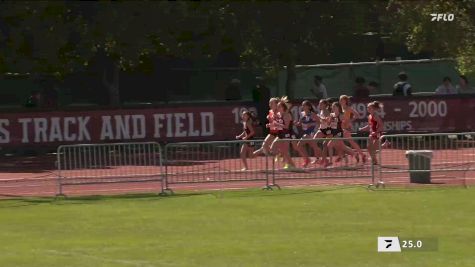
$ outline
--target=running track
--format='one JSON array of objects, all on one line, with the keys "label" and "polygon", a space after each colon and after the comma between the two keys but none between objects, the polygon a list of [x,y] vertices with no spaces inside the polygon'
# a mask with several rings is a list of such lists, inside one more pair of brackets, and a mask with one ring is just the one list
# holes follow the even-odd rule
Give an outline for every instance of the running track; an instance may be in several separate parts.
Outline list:
[{"label": "running track", "polygon": [[[31,196],[54,196],[57,191],[57,172],[55,166],[55,157],[51,155],[34,157],[0,157],[0,197]],[[263,172],[253,171],[242,173],[238,171],[241,167],[240,159],[224,159],[217,162],[200,162],[200,170],[206,170],[198,174],[192,174],[197,170],[189,166],[173,166],[174,176],[170,179],[181,183],[169,185],[175,191],[185,190],[189,191],[255,188],[264,187],[266,183],[266,176]],[[372,182],[370,178],[371,170],[371,165],[356,164],[351,160],[349,164],[351,168],[342,170],[336,165],[328,170],[316,169],[296,172],[282,171],[279,163],[275,166],[278,170],[275,175],[276,183],[283,187],[317,185],[367,185]],[[433,185],[470,185],[475,183],[475,163],[473,149],[466,150],[461,149],[457,150],[443,150],[434,152],[433,166],[437,167],[457,169],[452,171],[439,171],[432,173],[432,179]],[[69,196],[78,195],[110,195],[117,194],[161,192],[161,182],[155,182],[94,184],[68,186],[64,187],[64,193]],[[383,166],[390,166],[382,169],[381,178],[387,185],[410,186],[419,186],[410,183],[408,172],[394,173],[384,173],[388,170],[398,170],[407,168],[407,160],[402,150],[389,150],[384,150],[381,155]],[[261,170],[265,168],[265,159],[250,160],[250,169]],[[216,171],[216,163],[220,166],[229,166],[227,172]],[[133,171],[134,166],[125,167],[121,172]],[[252,181],[248,180],[252,173],[258,180]],[[296,158],[296,163],[301,164],[300,159]],[[230,182],[221,182],[224,180],[235,180]],[[376,174],[378,178],[380,174],[377,169]],[[192,183],[183,183],[187,181],[192,181]]]}]

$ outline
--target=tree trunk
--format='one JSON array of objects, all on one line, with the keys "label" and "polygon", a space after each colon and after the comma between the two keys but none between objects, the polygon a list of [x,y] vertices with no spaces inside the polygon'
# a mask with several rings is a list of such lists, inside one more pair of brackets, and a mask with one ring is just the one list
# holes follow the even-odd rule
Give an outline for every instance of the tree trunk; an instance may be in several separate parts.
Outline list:
[{"label": "tree trunk", "polygon": [[120,106],[121,103],[120,100],[119,82],[120,68],[115,63],[112,68],[112,81],[107,80],[107,69],[104,69],[103,78],[102,80],[105,87],[107,88],[109,97],[109,105],[112,106]]}]

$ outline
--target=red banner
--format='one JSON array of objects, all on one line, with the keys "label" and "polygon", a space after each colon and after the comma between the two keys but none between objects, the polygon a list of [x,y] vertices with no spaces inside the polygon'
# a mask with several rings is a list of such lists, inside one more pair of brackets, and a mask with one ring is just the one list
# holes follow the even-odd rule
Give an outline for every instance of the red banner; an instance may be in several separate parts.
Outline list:
[{"label": "red banner", "polygon": [[[185,141],[231,140],[243,130],[240,121],[240,114],[247,109],[255,112],[256,108],[249,103],[223,103],[210,106],[198,105],[194,106],[135,109],[80,111],[67,111],[16,113],[5,113],[0,116],[0,146],[4,147],[13,146],[21,146],[26,147],[42,145],[55,146],[60,144],[144,141],[174,142]],[[415,98],[394,98],[378,99],[385,105],[382,114],[386,131],[397,132],[417,131],[432,132],[475,131],[475,97],[453,97],[449,98],[423,97]],[[370,101],[352,103],[355,109],[363,118],[355,122],[354,129],[366,124],[366,104]],[[296,101],[292,111],[294,117],[298,115],[300,105]]]},{"label": "red banner", "polygon": [[255,113],[255,108],[247,106],[237,106],[223,105],[208,107],[201,106],[175,107],[169,107],[149,109],[111,110],[46,112],[34,113],[8,113],[0,115],[0,146],[21,146],[52,145],[79,143],[95,143],[110,142],[143,141],[173,142],[184,141],[224,140],[232,139],[243,131],[240,122],[240,115],[244,109],[252,109]]},{"label": "red banner", "polygon": [[[450,132],[475,131],[475,97],[453,97],[449,98],[437,97],[418,97],[416,98],[379,98],[377,100],[383,103],[384,107],[380,115],[383,119],[385,131],[393,133],[412,132]],[[353,127],[355,131],[360,127],[367,124],[367,104],[375,99],[354,101],[351,105],[360,115],[360,119],[355,121]],[[294,101],[294,105],[291,110],[296,120],[301,109],[298,103]],[[314,103],[315,107],[318,105]]]},{"label": "red banner", "polygon": [[[385,131],[392,132],[405,132],[409,131],[426,132],[453,132],[470,131],[475,130],[475,98],[465,98],[461,97],[455,98],[433,97],[426,97],[424,98],[390,99],[380,100],[384,106],[381,116],[384,122]],[[356,126],[367,123],[366,103],[356,103],[352,105],[358,112],[364,116],[365,120],[359,120]]]}]

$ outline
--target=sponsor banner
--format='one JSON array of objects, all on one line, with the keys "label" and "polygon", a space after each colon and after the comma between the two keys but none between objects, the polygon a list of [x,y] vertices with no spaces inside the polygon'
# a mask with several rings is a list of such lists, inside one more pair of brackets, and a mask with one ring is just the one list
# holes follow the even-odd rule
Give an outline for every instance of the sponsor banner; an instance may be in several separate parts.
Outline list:
[{"label": "sponsor banner", "polygon": [[142,141],[176,142],[183,141],[196,141],[233,139],[242,132],[242,127],[240,115],[245,110],[250,110],[256,113],[255,108],[247,106],[236,106],[225,105],[206,107],[202,106],[170,107],[146,109],[79,111],[46,112],[30,113],[6,113],[0,115],[0,147],[15,146],[21,146],[25,147],[43,145],[56,146],[62,144]]},{"label": "sponsor banner", "polygon": [[[79,111],[35,112],[27,113],[6,113],[0,114],[0,147],[17,146],[29,147],[34,146],[56,146],[62,144],[143,141],[175,142],[186,141],[229,140],[233,139],[242,132],[241,113],[246,110],[256,113],[256,107],[251,103],[224,103],[211,106],[200,105],[193,106],[134,109]],[[384,109],[381,113],[385,126],[385,131],[396,132],[420,131],[431,132],[475,131],[475,97],[444,98],[426,97],[413,98],[383,99]],[[354,130],[367,124],[367,115],[366,106],[369,101],[355,101],[352,105],[362,118],[354,122]],[[291,110],[296,120],[300,110],[300,101],[295,101]]]},{"label": "sponsor banner", "polygon": [[[407,132],[448,132],[475,131],[475,97],[462,98],[464,97],[454,98],[417,97],[417,98],[378,99],[384,106],[380,114],[384,123],[384,128],[386,132],[400,133]],[[361,101],[352,102],[352,107],[360,114],[360,118],[353,123],[353,128],[356,132],[358,128],[366,125],[368,115],[366,105],[373,100]],[[296,119],[301,109],[295,102],[291,112]]]}]

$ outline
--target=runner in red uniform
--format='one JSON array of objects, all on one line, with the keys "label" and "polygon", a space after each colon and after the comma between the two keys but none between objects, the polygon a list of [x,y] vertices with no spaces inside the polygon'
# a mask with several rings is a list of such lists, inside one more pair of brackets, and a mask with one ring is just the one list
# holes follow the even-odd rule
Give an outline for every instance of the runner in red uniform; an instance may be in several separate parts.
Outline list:
[{"label": "runner in red uniform", "polygon": [[280,99],[278,98],[271,98],[269,101],[269,109],[270,107],[269,113],[267,117],[269,123],[266,124],[266,127],[270,129],[269,133],[266,137],[263,143],[261,148],[255,151],[254,151],[252,155],[255,156],[262,154],[267,155],[270,151],[270,147],[273,142],[277,137],[279,130],[279,129],[275,124],[274,126],[274,122],[278,117],[277,105]]},{"label": "runner in red uniform", "polygon": [[[252,140],[255,134],[255,131],[253,125],[254,120],[255,120],[253,115],[248,111],[244,111],[241,117],[243,124],[243,131],[240,135],[236,136],[236,139],[241,140]],[[248,170],[247,159],[248,155],[252,154],[254,150],[254,143],[252,142],[246,142],[248,143],[243,143],[241,149],[240,153],[241,159],[243,163],[244,168],[242,169],[243,171]]]},{"label": "runner in red uniform", "polygon": [[[295,168],[295,164],[290,156],[290,151],[289,142],[284,141],[278,142],[276,140],[283,139],[295,139],[296,136],[293,132],[293,121],[292,116],[289,111],[289,107],[290,105],[287,97],[282,97],[278,105],[278,112],[279,116],[278,119],[273,122],[274,126],[279,129],[279,133],[277,138],[273,142],[271,146],[271,151],[275,154],[281,154],[283,158],[284,162],[284,169],[291,169]],[[297,143],[292,142],[292,144],[297,150]]]},{"label": "runner in red uniform", "polygon": [[382,120],[379,116],[378,112],[379,113],[383,107],[383,104],[377,101],[372,101],[374,102],[369,103],[367,107],[369,115],[368,118],[368,125],[364,127],[360,128],[360,131],[369,131],[370,135],[369,136],[369,141],[368,148],[373,164],[377,165],[378,163],[376,156],[376,150],[378,149],[381,136],[384,129],[384,125]]}]

